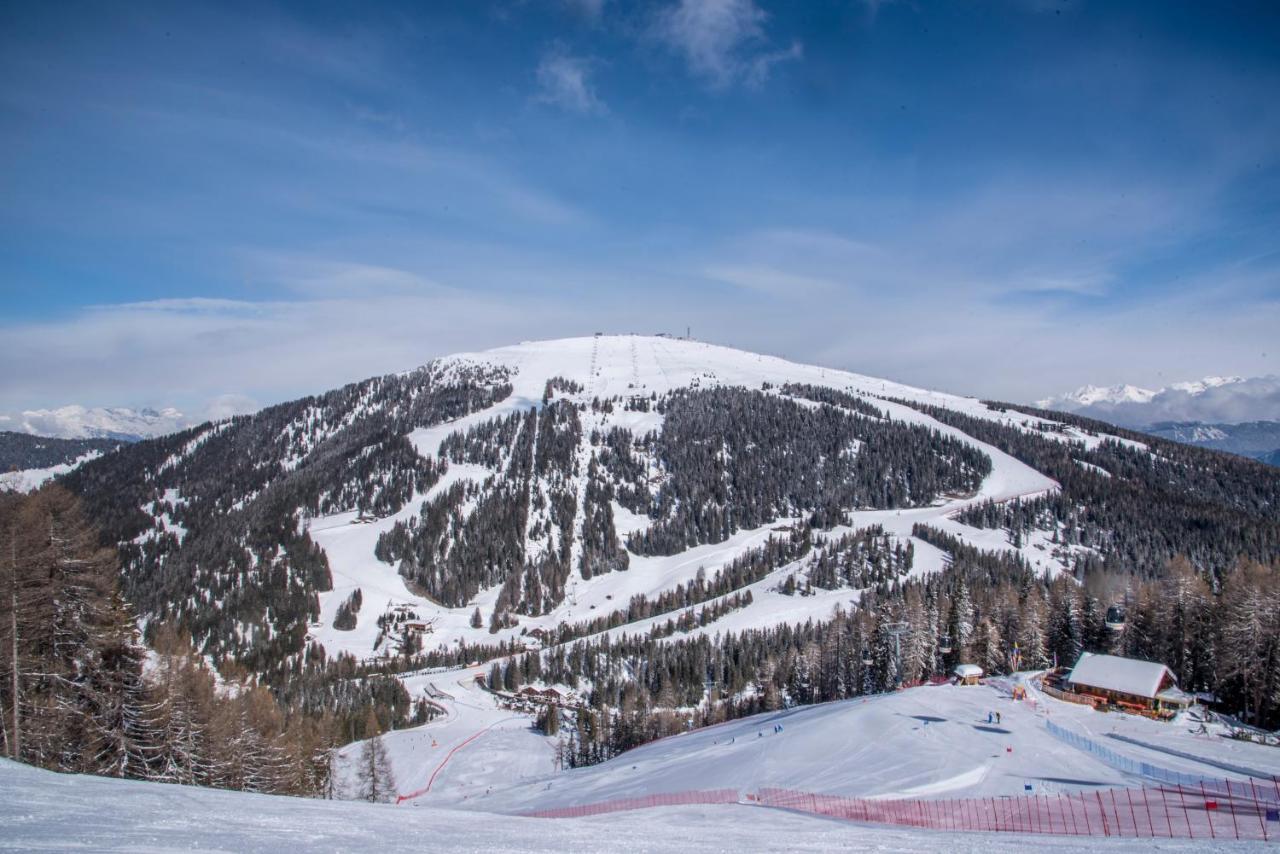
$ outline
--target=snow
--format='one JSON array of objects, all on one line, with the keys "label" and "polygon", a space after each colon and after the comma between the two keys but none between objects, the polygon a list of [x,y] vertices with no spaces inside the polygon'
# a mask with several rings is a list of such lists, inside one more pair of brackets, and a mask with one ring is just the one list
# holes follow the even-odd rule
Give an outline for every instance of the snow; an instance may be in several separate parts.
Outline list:
[{"label": "snow", "polygon": [[135,409],[124,407],[87,407],[79,405],[70,405],[59,408],[27,410],[4,419],[4,428],[35,435],[69,439],[100,438],[132,440],[155,437],[183,429],[193,423],[182,412],[174,408],[154,409]]},{"label": "snow", "polygon": [[1185,392],[1194,396],[1213,388],[1245,382],[1245,378],[1240,376],[1209,376],[1197,381],[1181,382],[1172,383],[1168,388]]},{"label": "snow", "polygon": [[1037,401],[1036,405],[1041,408],[1073,411],[1096,405],[1141,404],[1151,403],[1154,398],[1168,391],[1180,391],[1196,397],[1213,388],[1245,382],[1245,378],[1238,376],[1208,376],[1196,381],[1176,382],[1158,389],[1148,389],[1126,384],[1103,387],[1089,384],[1067,393]]},{"label": "snow", "polygon": [[63,463],[45,468],[18,470],[0,473],[0,492],[9,490],[25,493],[32,492],[53,478],[71,471],[83,464],[102,455],[100,451],[91,451],[77,458],[70,463]]},{"label": "snow", "polygon": [[1072,392],[1038,401],[1037,406],[1048,409],[1071,410],[1101,403],[1119,403],[1126,402],[1147,403],[1158,394],[1158,390],[1146,389],[1127,384],[1123,384],[1107,387],[1094,386],[1090,384],[1081,387]]},{"label": "snow", "polygon": [[[531,721],[502,710],[469,677],[477,669],[428,678],[449,679],[450,697],[440,700],[450,711],[444,720],[386,736],[406,807],[463,809],[477,813],[524,813],[648,795],[728,788],[743,798],[759,789],[772,787],[871,799],[997,797],[1020,797],[1030,791],[1043,796],[1149,785],[1153,782],[1112,767],[1093,754],[1064,743],[1048,731],[1047,720],[1098,741],[1120,755],[1207,780],[1240,779],[1222,765],[1259,769],[1267,775],[1280,771],[1280,752],[1263,746],[1231,741],[1218,735],[1192,734],[1181,720],[1167,723],[1056,701],[1037,692],[1022,675],[973,687],[940,685],[773,712],[680,734],[637,748],[599,765],[564,771],[555,771],[550,741],[529,727]],[[1013,683],[1029,687],[1030,701],[1009,698]],[[473,724],[458,712],[463,705],[479,715]],[[1112,733],[1135,739],[1138,744],[1105,737]],[[968,844],[974,837],[962,835],[953,838]],[[660,825],[675,811],[664,809]],[[1117,844],[1095,838],[1090,845]],[[356,756],[354,744],[343,755]],[[1001,722],[987,724],[996,712]]]},{"label": "snow", "polygon": [[[343,852],[373,849],[380,852],[545,852],[559,854],[624,848],[636,854],[670,851],[703,852],[772,850],[802,852],[930,852],[945,849],[953,854],[1011,854],[1028,850],[1027,838],[1013,834],[958,834],[861,825],[746,805],[676,807],[564,820],[479,815],[455,810],[299,799],[50,773],[0,759],[0,849],[31,851],[91,850],[143,854],[193,849],[222,852]],[[1152,840],[1092,839],[1036,836],[1035,848],[1048,853],[1098,850],[1125,854],[1152,851]],[[1159,840],[1161,851],[1186,852],[1267,850],[1262,843],[1207,843],[1201,840]]]}]

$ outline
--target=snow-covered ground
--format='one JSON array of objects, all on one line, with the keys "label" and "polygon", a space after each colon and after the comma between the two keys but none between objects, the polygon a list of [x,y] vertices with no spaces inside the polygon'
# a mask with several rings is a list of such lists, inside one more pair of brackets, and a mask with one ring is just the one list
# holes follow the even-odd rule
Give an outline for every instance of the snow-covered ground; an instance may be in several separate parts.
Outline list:
[{"label": "snow-covered ground", "polygon": [[[397,774],[412,787],[434,772],[433,790],[397,806],[252,795],[178,786],[55,774],[0,760],[0,850],[157,852],[195,849],[215,851],[474,851],[479,852],[716,851],[1020,852],[1024,851],[1185,852],[1275,850],[1266,843],[944,832],[862,824],[749,805],[744,796],[757,787],[772,785],[871,797],[947,798],[1021,793],[1029,781],[1038,794],[1140,784],[1044,733],[1044,715],[1073,730],[1101,735],[1113,728],[1160,745],[1178,744],[1204,756],[1280,764],[1280,750],[1190,736],[1178,725],[1104,714],[1039,697],[1035,703],[1015,703],[995,687],[932,687],[763,715],[665,739],[594,767],[558,773],[550,769],[550,741],[529,731],[527,720],[501,712],[459,672],[415,678],[451,695],[449,717],[418,729],[389,734]],[[584,818],[536,819],[510,813],[624,797],[723,786],[740,790],[744,803],[656,808]],[[1220,777],[1219,770],[1150,750],[1160,763]],[[468,704],[476,714],[470,722],[456,712]],[[1000,725],[987,725],[986,714],[1000,711]],[[474,723],[486,724],[477,737]]]},{"label": "snow-covered ground", "polygon": [[[1063,742],[1048,731],[1046,719],[1074,733],[1100,740],[1120,755],[1204,779],[1239,778],[1213,762],[1280,774],[1280,750],[1209,735],[1192,735],[1190,724],[1158,722],[1130,715],[1103,713],[1043,696],[1032,689],[1030,702],[1014,702],[1000,683],[973,687],[941,685],[769,713],[689,732],[640,747],[598,766],[555,771],[553,742],[531,729],[532,719],[503,711],[462,672],[428,678],[455,695],[441,702],[452,711],[447,719],[387,736],[400,791],[414,804],[519,813],[662,793],[729,788],[745,794],[770,786],[852,797],[901,798],[1016,797],[1028,793],[1047,795],[1151,784],[1150,780],[1120,771],[1091,754]],[[1206,759],[1202,762],[1107,737],[1111,732]],[[1002,716],[998,724],[986,722],[994,712]],[[359,747],[352,745],[344,753],[354,758]]]},{"label": "snow-covered ground", "polygon": [[[860,825],[743,805],[673,807],[576,819],[555,820],[488,815],[428,807],[413,808],[245,794],[188,787],[55,774],[0,760],[0,850],[123,852],[130,854],[196,850],[220,852],[423,852],[546,852],[556,854],[622,849],[634,852],[698,852],[753,851],[950,852],[954,854],[1011,854],[1028,850],[1028,839],[1012,834],[959,834]],[[1187,852],[1268,850],[1261,844],[1159,840],[1084,839],[1037,836],[1033,846],[1043,852],[1107,851],[1123,854],[1152,851]]]}]

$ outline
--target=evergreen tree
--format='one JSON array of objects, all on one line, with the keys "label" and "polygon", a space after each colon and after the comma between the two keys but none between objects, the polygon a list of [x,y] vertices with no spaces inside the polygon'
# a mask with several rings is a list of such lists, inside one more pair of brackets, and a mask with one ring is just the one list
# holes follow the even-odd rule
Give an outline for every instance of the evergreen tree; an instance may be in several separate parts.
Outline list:
[{"label": "evergreen tree", "polygon": [[357,776],[357,799],[373,803],[392,803],[396,797],[396,785],[389,758],[375,717],[371,713],[366,724],[366,733],[373,733],[362,743]]}]

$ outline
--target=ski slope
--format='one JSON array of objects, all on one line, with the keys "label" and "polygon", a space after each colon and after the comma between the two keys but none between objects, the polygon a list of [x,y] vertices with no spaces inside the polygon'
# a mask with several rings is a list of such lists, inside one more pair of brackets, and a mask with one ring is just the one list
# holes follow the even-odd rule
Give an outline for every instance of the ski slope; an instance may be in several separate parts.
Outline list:
[{"label": "ski slope", "polygon": [[[1247,779],[1222,767],[1226,763],[1280,776],[1280,750],[1191,732],[1188,724],[1157,722],[1129,715],[1103,713],[1043,696],[1031,688],[1030,701],[1012,701],[1008,681],[973,687],[939,685],[763,714],[670,737],[635,749],[600,765],[566,771],[555,768],[554,742],[532,729],[532,718],[498,709],[491,695],[474,685],[474,670],[412,677],[411,684],[433,683],[440,690],[452,678],[450,697],[439,701],[451,711],[443,720],[385,736],[405,806],[453,807],[485,812],[524,813],[630,798],[697,790],[734,789],[743,797],[764,788],[793,789],[823,794],[878,799],[1050,796],[1147,785],[1153,781],[1116,768],[1050,734],[1046,721],[1101,742],[1120,755],[1199,778]],[[342,753],[348,770],[360,747],[351,744]],[[1107,738],[1112,732],[1127,736],[1141,744]],[[987,722],[997,712],[1001,722]]]},{"label": "ski slope", "polygon": [[[367,850],[382,852],[542,852],[564,854],[626,848],[629,852],[833,851],[919,854],[947,849],[952,854],[1010,854],[1027,851],[1030,844],[1042,852],[1100,851],[1133,854],[1153,850],[1155,840],[1037,836],[1033,842],[1016,834],[973,833],[963,834],[858,824],[745,805],[672,807],[576,819],[555,820],[492,815],[423,806],[417,808],[248,794],[174,785],[57,774],[0,760],[0,850],[124,852],[135,854],[197,850],[216,852],[344,852]],[[1275,850],[1265,843],[1160,839],[1157,850],[1169,852],[1238,852]]]},{"label": "ski slope", "polygon": [[[448,423],[414,431],[409,437],[421,455],[434,457],[446,436],[489,420],[540,406],[548,379],[561,376],[582,386],[581,393],[556,395],[585,403],[614,395],[647,396],[685,387],[738,386],[757,389],[789,383],[808,383],[856,393],[894,420],[924,425],[980,448],[992,461],[992,470],[974,495],[941,499],[934,506],[897,511],[855,511],[849,527],[835,530],[834,535],[879,524],[897,538],[910,539],[913,525],[926,522],[983,548],[1015,550],[998,531],[981,531],[955,522],[951,517],[966,506],[988,500],[1003,501],[1039,495],[1058,487],[1054,481],[990,445],[978,441],[907,406],[878,399],[893,396],[1021,426],[1026,416],[991,411],[976,400],[695,341],[653,336],[600,336],[528,343],[441,359],[437,365],[447,372],[473,366],[504,368],[511,374],[512,394],[496,405]],[[376,617],[397,605],[408,607],[430,626],[423,648],[513,640],[534,629],[588,621],[624,606],[632,595],[654,596],[691,581],[701,568],[710,574],[763,541],[788,519],[777,519],[755,530],[739,531],[724,543],[696,547],[669,557],[631,556],[631,569],[582,580],[574,570],[563,602],[544,616],[520,618],[519,624],[490,635],[487,625],[474,629],[469,622],[476,606],[487,619],[498,596],[498,587],[482,591],[462,608],[446,608],[410,591],[394,567],[373,557],[379,535],[418,513],[423,503],[462,478],[481,482],[493,472],[479,465],[455,465],[428,493],[416,496],[396,515],[369,522],[349,513],[309,520],[308,531],[329,557],[334,589],[321,595],[321,617],[310,633],[331,653],[348,652],[362,659],[395,651],[387,644],[375,651]],[[777,589],[796,568],[786,565],[751,587],[754,603],[697,630],[719,632],[828,618],[835,609],[858,599],[855,591],[835,590],[808,597],[783,596]],[[587,438],[593,430],[620,426],[640,433],[661,427],[662,416],[655,412],[636,412],[617,407],[613,413],[583,412],[583,441],[578,453],[584,475],[591,449]],[[1034,568],[1053,574],[1062,568],[1043,539],[1031,536],[1020,550]],[[331,626],[339,605],[359,587],[365,603],[354,631],[338,631]],[[943,569],[943,554],[916,539],[917,575]],[[649,524],[614,503],[615,522],[621,536]],[[634,633],[668,619],[663,616],[612,631]]]}]

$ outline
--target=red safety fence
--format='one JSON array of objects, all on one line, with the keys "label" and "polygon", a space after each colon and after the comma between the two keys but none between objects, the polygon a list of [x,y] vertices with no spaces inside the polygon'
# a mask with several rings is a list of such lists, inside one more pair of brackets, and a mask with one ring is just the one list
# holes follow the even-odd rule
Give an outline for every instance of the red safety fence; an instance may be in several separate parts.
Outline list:
[{"label": "red safety fence", "polygon": [[739,794],[737,789],[720,789],[658,794],[641,797],[620,799],[588,804],[541,810],[523,814],[531,817],[554,818],[570,818],[657,807],[703,804],[733,804],[738,802]]},{"label": "red safety fence", "polygon": [[1159,838],[1231,839],[1271,841],[1280,839],[1280,811],[1276,808],[1280,790],[1250,782],[1208,781],[1201,787],[1167,785],[1154,787],[1107,789],[1067,794],[992,798],[884,800],[835,796],[783,789],[763,789],[748,798],[763,806],[781,808],[850,820],[952,831],[1016,832],[1026,834]]}]

